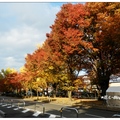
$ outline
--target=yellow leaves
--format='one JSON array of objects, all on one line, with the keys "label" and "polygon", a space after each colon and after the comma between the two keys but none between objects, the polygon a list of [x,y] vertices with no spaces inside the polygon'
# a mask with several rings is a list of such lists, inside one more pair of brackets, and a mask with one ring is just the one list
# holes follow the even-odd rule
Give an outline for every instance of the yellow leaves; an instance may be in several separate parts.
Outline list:
[{"label": "yellow leaves", "polygon": [[67,80],[68,79],[68,75],[66,74],[65,74],[60,78],[63,80]]},{"label": "yellow leaves", "polygon": [[45,88],[47,87],[47,83],[45,79],[43,78],[42,77],[38,83],[40,87]]},{"label": "yellow leaves", "polygon": [[7,67],[6,72],[11,73],[13,73],[18,72],[13,68],[8,68]]},{"label": "yellow leaves", "polygon": [[77,83],[82,84],[83,84],[82,79],[76,79],[74,82],[74,84],[79,84]]},{"label": "yellow leaves", "polygon": [[52,70],[55,68],[53,66],[49,66],[49,69]]},{"label": "yellow leaves", "polygon": [[25,66],[22,66],[20,69],[20,73],[24,73],[26,70]]},{"label": "yellow leaves", "polygon": [[38,82],[32,82],[32,88],[34,89],[38,88]]},{"label": "yellow leaves", "polygon": [[120,3],[118,2],[111,2],[113,3],[108,3],[109,5],[105,8],[110,12],[117,10],[119,11],[120,7]]},{"label": "yellow leaves", "polygon": [[64,85],[63,90],[72,91],[76,88],[72,86],[65,86]]},{"label": "yellow leaves", "polygon": [[34,89],[38,89],[39,87],[44,88],[48,87],[47,86],[47,84],[46,79],[39,77],[35,79],[37,80],[35,81],[33,81],[32,84],[32,88]]},{"label": "yellow leaves", "polygon": [[115,11],[116,14],[120,14],[120,8],[116,10]]},{"label": "yellow leaves", "polygon": [[40,77],[36,79],[37,82],[41,81],[40,80]]},{"label": "yellow leaves", "polygon": [[43,46],[40,44],[35,45],[37,46],[37,49],[41,48]]}]

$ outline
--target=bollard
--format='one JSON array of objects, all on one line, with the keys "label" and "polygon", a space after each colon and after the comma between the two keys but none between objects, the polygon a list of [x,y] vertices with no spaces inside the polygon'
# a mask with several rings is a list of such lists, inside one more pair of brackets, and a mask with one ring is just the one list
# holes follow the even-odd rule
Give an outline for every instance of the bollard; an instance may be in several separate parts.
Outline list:
[{"label": "bollard", "polygon": [[19,108],[19,102],[18,104],[18,110]]},{"label": "bollard", "polygon": [[1,101],[1,106],[2,104],[2,99]]},{"label": "bollard", "polygon": [[25,109],[25,102],[23,100],[23,105]]},{"label": "bollard", "polygon": [[43,107],[43,116],[45,113],[45,107]]},{"label": "bollard", "polygon": [[11,106],[12,108],[12,104],[13,100],[11,98]]},{"label": "bollard", "polygon": [[36,112],[36,108],[37,104],[35,101],[35,105],[34,112]]},{"label": "bollard", "polygon": [[62,117],[62,109],[61,107],[60,114],[61,119]]},{"label": "bollard", "polygon": [[4,102],[4,97],[3,99],[3,104]]},{"label": "bollard", "polygon": [[[35,102],[34,112],[38,111],[37,110],[37,107],[39,107],[37,104],[37,102]],[[43,108],[42,115],[46,114],[45,113],[45,108],[43,104],[41,104],[42,108]]]},{"label": "bollard", "polygon": [[8,105],[8,99],[6,99],[6,105]]}]

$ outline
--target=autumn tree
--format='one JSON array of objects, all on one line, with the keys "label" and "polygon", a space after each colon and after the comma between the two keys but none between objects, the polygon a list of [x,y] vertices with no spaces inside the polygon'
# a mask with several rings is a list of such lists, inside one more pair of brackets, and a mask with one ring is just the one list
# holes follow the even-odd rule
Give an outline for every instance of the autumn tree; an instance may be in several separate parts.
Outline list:
[{"label": "autumn tree", "polygon": [[[85,64],[82,63],[86,62],[84,60],[85,56],[85,52],[81,45],[82,39],[84,32],[83,31],[85,26],[86,28],[89,24],[89,22],[85,20],[88,13],[84,8],[84,5],[82,4],[75,4],[73,5],[69,3],[68,4],[64,4],[61,8],[61,9],[56,16],[55,22],[54,23],[51,27],[52,30],[50,34],[47,34],[47,41],[50,47],[52,56],[55,60],[54,61],[55,63],[59,61],[60,62],[56,65],[63,67],[61,68],[64,69],[64,72],[67,76],[66,82],[67,87],[66,87],[67,89],[70,93],[70,95],[73,88],[74,87],[73,82],[77,77],[79,73],[79,71],[83,68]],[[61,62],[62,62],[62,64],[58,64]]]},{"label": "autumn tree", "polygon": [[36,90],[38,96],[38,90],[41,86],[41,88],[46,88],[47,86],[47,81],[46,83],[47,75],[44,69],[44,68],[46,61],[47,57],[46,53],[42,47],[39,47],[39,48],[35,50],[32,54],[28,54],[26,58],[25,57],[26,61],[25,66],[26,72],[27,76],[26,74],[26,79],[28,79],[28,81],[29,85],[28,83],[29,89],[31,89],[32,91],[32,89]]},{"label": "autumn tree", "polygon": [[120,69],[120,54],[119,56],[120,50],[120,7],[120,3],[114,2],[99,2],[91,3],[93,2],[89,3],[86,3],[86,9],[90,14],[90,16],[88,18],[90,22],[90,26],[85,28],[84,31],[85,36],[84,36],[83,40],[87,43],[92,45],[92,49],[90,46],[84,46],[84,48],[87,52],[88,56],[88,62],[91,66],[90,72],[91,71],[92,72],[91,77],[94,84],[98,84],[97,85],[100,90],[102,90],[102,95],[106,95],[106,91],[109,86],[109,82],[111,74],[113,74],[117,73]]},{"label": "autumn tree", "polygon": [[10,73],[7,77],[6,79],[9,83],[10,88],[11,86],[11,91],[17,94],[19,93],[22,87],[19,77],[19,73],[17,71],[12,73]]},{"label": "autumn tree", "polygon": [[19,83],[17,79],[15,79],[17,75],[17,71],[14,69],[7,68],[6,70],[2,69],[0,73],[0,83],[1,81],[0,87],[1,91],[6,92],[10,92],[15,90],[20,87]]}]

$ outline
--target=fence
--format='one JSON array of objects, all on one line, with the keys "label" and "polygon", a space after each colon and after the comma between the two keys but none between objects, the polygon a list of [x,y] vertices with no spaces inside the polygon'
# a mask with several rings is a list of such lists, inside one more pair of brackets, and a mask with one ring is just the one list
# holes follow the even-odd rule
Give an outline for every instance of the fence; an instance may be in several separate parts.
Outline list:
[{"label": "fence", "polygon": [[62,119],[63,115],[63,110],[74,110],[76,112],[76,116],[78,119],[78,114],[79,114],[78,110],[75,108],[63,107],[60,109],[60,115]]}]

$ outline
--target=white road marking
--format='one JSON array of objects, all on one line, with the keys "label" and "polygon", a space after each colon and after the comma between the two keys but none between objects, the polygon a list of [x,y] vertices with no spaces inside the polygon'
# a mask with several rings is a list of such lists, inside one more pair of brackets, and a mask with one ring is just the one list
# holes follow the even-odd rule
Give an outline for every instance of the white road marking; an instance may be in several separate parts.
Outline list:
[{"label": "white road marking", "polygon": [[5,111],[4,113],[1,109],[0,112],[0,113],[2,116],[0,117],[5,116]]},{"label": "white road marking", "polygon": [[27,110],[21,111],[24,113],[28,112],[30,109],[25,109]]},{"label": "white road marking", "polygon": [[15,108],[12,110],[18,110],[20,108]]},{"label": "white road marking", "polygon": [[16,107],[18,108],[14,108],[13,110],[17,110],[23,108],[21,107]]},{"label": "white road marking", "polygon": [[12,108],[12,106],[8,106],[7,108]]},{"label": "white road marking", "polygon": [[120,114],[115,114],[112,116],[118,116],[119,118]]},{"label": "white road marking", "polygon": [[57,115],[51,114],[50,114],[49,118],[55,118],[56,116]]},{"label": "white road marking", "polygon": [[12,104],[8,104],[6,105],[10,105]]},{"label": "white road marking", "polygon": [[[11,105],[11,104],[2,104],[1,102],[0,105],[2,105],[2,106],[8,106],[7,108],[12,108],[12,107],[15,107],[15,105]],[[43,112],[37,111],[32,115],[36,117]],[[56,115],[58,115],[50,114],[49,118],[56,118],[56,117],[61,117]],[[25,113],[31,110],[30,109],[26,109],[22,111],[22,113]],[[13,110],[17,110],[23,107],[17,107],[17,108],[15,108]],[[66,110],[69,111],[69,110]],[[9,106],[8,105],[9,105]],[[1,117],[1,116],[0,116]]]},{"label": "white road marking", "polygon": [[33,116],[37,116],[42,113],[38,111],[34,113]]},{"label": "white road marking", "polygon": [[15,105],[10,106],[13,107],[15,107]]},{"label": "white road marking", "polygon": [[8,105],[6,104],[2,105],[3,107]]},{"label": "white road marking", "polygon": [[95,115],[91,114],[88,114],[86,113],[85,115],[91,116],[99,118],[105,118],[102,116]]}]

